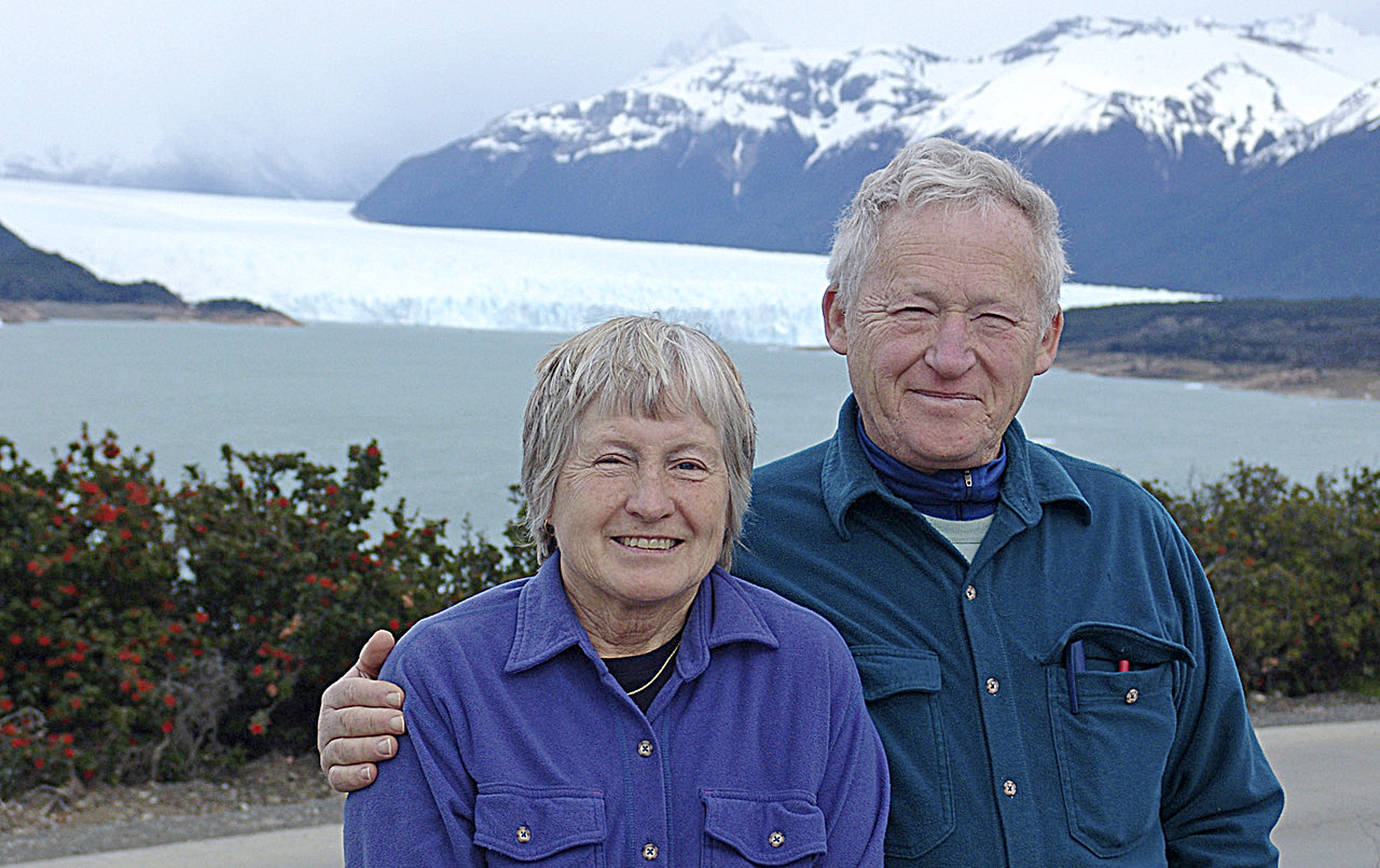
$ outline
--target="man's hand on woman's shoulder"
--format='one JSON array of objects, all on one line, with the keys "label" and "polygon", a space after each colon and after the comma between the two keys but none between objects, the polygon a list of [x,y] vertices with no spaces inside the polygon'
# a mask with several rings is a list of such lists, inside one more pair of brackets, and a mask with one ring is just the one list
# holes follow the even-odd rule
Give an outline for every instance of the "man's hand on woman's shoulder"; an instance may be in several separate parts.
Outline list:
[{"label": "man's hand on woman's shoulder", "polygon": [[342,677],[330,685],[323,693],[318,720],[317,742],[322,770],[332,788],[343,793],[364,788],[373,782],[377,773],[376,764],[397,754],[397,737],[406,732],[402,713],[403,691],[398,685],[377,680],[380,669],[394,645],[394,638],[388,631],[379,630],[364,644],[357,661]]}]

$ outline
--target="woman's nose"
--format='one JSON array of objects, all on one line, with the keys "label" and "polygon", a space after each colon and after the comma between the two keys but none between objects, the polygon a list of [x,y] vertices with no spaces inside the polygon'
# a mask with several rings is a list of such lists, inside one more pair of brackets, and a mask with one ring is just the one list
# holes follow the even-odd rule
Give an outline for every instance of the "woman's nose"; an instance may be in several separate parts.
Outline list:
[{"label": "woman's nose", "polygon": [[674,510],[674,505],[668,491],[664,474],[656,472],[641,472],[637,477],[629,494],[626,507],[629,512],[644,520],[653,521],[666,517]]}]

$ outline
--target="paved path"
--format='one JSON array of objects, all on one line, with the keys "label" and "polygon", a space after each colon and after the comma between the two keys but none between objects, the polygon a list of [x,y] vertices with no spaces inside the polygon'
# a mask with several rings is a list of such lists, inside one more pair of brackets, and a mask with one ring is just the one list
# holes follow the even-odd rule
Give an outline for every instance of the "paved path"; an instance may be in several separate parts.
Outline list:
[{"label": "paved path", "polygon": [[1281,866],[1309,868],[1380,868],[1380,801],[1374,797],[1380,782],[1380,720],[1259,728],[1258,736],[1274,769],[1285,788],[1286,802],[1283,817],[1272,838],[1281,851]]},{"label": "paved path", "polygon": [[[1258,732],[1262,744],[1286,791],[1286,809],[1273,838],[1281,851],[1283,868],[1380,868],[1380,801],[1373,796],[1380,784],[1380,720],[1260,728]],[[266,868],[338,868],[343,865],[339,824],[302,828],[27,863],[36,868],[174,868],[240,868],[245,865]]]}]

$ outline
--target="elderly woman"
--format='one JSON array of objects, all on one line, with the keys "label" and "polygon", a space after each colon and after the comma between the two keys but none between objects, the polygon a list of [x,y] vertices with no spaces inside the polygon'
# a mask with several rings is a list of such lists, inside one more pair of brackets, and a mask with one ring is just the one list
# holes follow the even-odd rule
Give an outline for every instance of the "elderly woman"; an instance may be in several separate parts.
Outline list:
[{"label": "elderly woman", "polygon": [[842,639],[824,619],[725,572],[749,497],[756,432],[739,377],[724,351],[698,331],[650,318],[624,317],[599,325],[559,345],[542,360],[524,417],[522,478],[531,532],[545,560],[537,575],[494,588],[420,622],[399,642],[380,675],[405,689],[407,737],[374,786],[351,795],[346,805],[345,848],[349,864],[570,865],[880,865],[889,793],[885,756],[864,704],[856,668]]}]

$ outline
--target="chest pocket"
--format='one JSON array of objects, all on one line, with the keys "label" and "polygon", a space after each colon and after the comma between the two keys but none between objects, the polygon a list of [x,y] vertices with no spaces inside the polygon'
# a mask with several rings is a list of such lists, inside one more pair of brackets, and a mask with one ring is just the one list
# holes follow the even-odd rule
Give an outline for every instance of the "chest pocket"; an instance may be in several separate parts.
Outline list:
[{"label": "chest pocket", "polygon": [[868,710],[886,742],[892,792],[885,847],[887,857],[917,858],[936,846],[953,831],[955,820],[949,764],[938,702],[941,680],[938,655],[925,649],[897,649],[875,646],[856,646],[852,650],[861,678]]},{"label": "chest pocket", "polygon": [[567,868],[598,868],[605,865],[604,841],[607,836],[603,797],[585,790],[513,788],[477,793],[474,809],[474,844],[486,851],[487,864],[493,866],[527,865],[538,862],[545,866],[563,866]]},{"label": "chest pocket", "polygon": [[823,812],[810,800],[799,795],[783,794],[778,795],[716,790],[701,792],[705,808],[705,843],[702,862],[703,868],[720,868],[724,866],[807,866],[815,864],[816,858],[826,852],[827,833]]},{"label": "chest pocket", "polygon": [[[1106,624],[1083,624],[1073,628],[1046,662],[1047,685],[1056,754],[1071,836],[1100,858],[1112,858],[1126,854],[1159,825],[1160,798],[1167,758],[1178,727],[1175,701],[1176,669],[1192,663],[1192,655],[1183,645],[1150,636],[1132,628]],[[1070,672],[1063,649],[1074,640],[1083,641],[1087,670]],[[1117,671],[1121,659],[1129,663],[1129,672]]]}]

